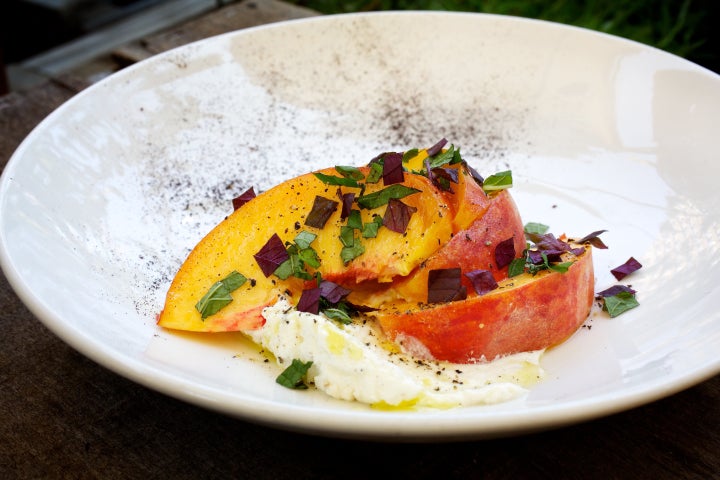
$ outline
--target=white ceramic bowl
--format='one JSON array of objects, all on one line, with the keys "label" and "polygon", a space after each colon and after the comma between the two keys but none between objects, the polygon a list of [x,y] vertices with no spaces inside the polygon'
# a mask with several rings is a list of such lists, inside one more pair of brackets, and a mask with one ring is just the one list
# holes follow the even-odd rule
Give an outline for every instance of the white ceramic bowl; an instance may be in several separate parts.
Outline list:
[{"label": "white ceramic bowl", "polygon": [[[0,188],[0,257],[6,277],[33,313],[60,338],[93,360],[141,384],[192,403],[265,425],[327,435],[390,440],[482,438],[523,433],[595,418],[662,398],[719,373],[720,317],[716,303],[720,281],[720,197],[715,186],[720,174],[720,77],[676,56],[626,40],[553,23],[490,15],[432,12],[388,12],[313,18],[239,31],[188,45],[127,68],[77,95],[42,122],[22,143],[4,171]],[[336,164],[363,164],[380,152],[427,146],[446,136],[482,174],[511,167],[516,182],[512,191],[524,220],[546,223],[555,231],[579,236],[603,228],[609,249],[595,252],[598,290],[616,283],[608,271],[633,256],[645,266],[630,279],[642,305],[614,319],[595,314],[577,334],[542,359],[548,378],[517,402],[435,412],[388,412],[330,399],[315,391],[290,391],[275,384],[273,372],[239,334],[200,335],[165,332],[154,324],[168,284],[190,248],[228,212],[230,199],[252,184],[261,190],[299,173]]]}]

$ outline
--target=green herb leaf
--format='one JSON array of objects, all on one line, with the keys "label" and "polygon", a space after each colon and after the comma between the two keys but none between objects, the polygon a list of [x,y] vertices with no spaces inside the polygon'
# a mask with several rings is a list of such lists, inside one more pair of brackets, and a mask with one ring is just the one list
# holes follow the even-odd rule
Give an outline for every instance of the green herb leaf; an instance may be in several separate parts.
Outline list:
[{"label": "green herb leaf", "polygon": [[277,269],[272,273],[279,278],[285,280],[296,273],[303,270],[300,260],[299,256],[295,253],[296,254],[291,254],[289,258],[277,267]]},{"label": "green herb leaf", "polygon": [[306,270],[306,265],[317,269],[321,263],[320,259],[317,253],[310,245],[317,237],[317,235],[304,230],[297,234],[293,243],[286,242],[288,258],[276,268],[273,274],[284,281],[291,276],[305,280],[310,280],[314,277]]},{"label": "green herb leaf", "polygon": [[304,249],[309,248],[310,244],[317,238],[316,234],[303,230],[294,238],[294,242],[299,249]]},{"label": "green herb leaf", "polygon": [[615,317],[635,307],[640,306],[634,294],[624,291],[612,296],[604,297],[604,303],[603,310],[607,311],[611,317]]},{"label": "green herb leaf", "polygon": [[542,235],[548,232],[549,226],[545,225],[541,223],[533,222],[529,222],[524,226],[524,230],[526,234],[533,234]]},{"label": "green herb leaf", "polygon": [[310,247],[302,249],[298,252],[298,256],[300,260],[311,267],[315,268],[319,267],[321,263],[316,251]]},{"label": "green herb leaf", "polygon": [[552,264],[548,263],[548,265],[547,265],[549,269],[559,273],[566,273],[571,265],[574,263],[572,262],[561,262],[563,263],[558,263]]},{"label": "green herb leaf", "polygon": [[512,260],[508,267],[508,277],[514,277],[521,274],[525,271],[526,257],[522,257],[520,258],[516,258]]},{"label": "green herb leaf", "polygon": [[361,180],[365,178],[364,174],[356,167],[348,166],[336,166],[335,168],[337,172],[341,174],[345,178],[356,180]]},{"label": "green herb leaf", "polygon": [[352,246],[344,246],[341,250],[340,256],[345,265],[365,252],[365,247],[359,241],[355,241]]},{"label": "green herb leaf", "polygon": [[415,148],[404,152],[402,158],[402,162],[405,163],[412,159],[418,155],[419,151],[417,148]]},{"label": "green herb leaf", "polygon": [[400,199],[413,194],[421,192],[420,190],[409,187],[402,184],[393,184],[381,190],[366,195],[360,196],[357,200],[357,204],[362,208],[370,209],[379,207],[387,204],[390,199]]},{"label": "green herb leaf", "polygon": [[450,145],[450,147],[434,156],[429,159],[429,165],[431,169],[436,168],[452,163],[455,156],[456,151],[453,145]]},{"label": "green herb leaf", "polygon": [[362,222],[361,215],[359,210],[352,210],[349,215],[347,221],[347,226],[354,229],[362,229]]},{"label": "green herb leaf", "polygon": [[344,247],[351,247],[355,244],[354,229],[351,227],[345,226],[341,226],[340,233],[340,240]]},{"label": "green herb leaf", "polygon": [[368,223],[364,223],[362,230],[362,238],[374,238],[377,236],[379,229],[383,224],[383,217],[377,215],[373,215],[373,221]]},{"label": "green herb leaf", "polygon": [[383,164],[380,162],[374,162],[369,165],[370,171],[367,176],[366,181],[367,184],[373,184],[378,182],[382,178],[383,170]]},{"label": "green herb leaf", "polygon": [[322,310],[322,313],[326,316],[331,319],[339,322],[346,325],[352,323],[352,320],[348,313],[343,310],[339,308],[327,308]]},{"label": "green herb leaf", "polygon": [[309,369],[312,365],[313,361],[303,362],[297,359],[293,359],[292,363],[275,379],[277,383],[285,387],[293,389],[306,389],[308,388],[304,381],[305,378]]},{"label": "green herb leaf", "polygon": [[542,264],[538,265],[528,262],[527,261],[525,265],[527,269],[527,272],[534,276],[535,275],[539,272],[543,270],[547,269],[547,264]]},{"label": "green herb leaf", "polygon": [[510,170],[506,170],[495,174],[490,176],[484,180],[483,187],[483,191],[488,192],[497,191],[509,188],[513,186],[512,174]]},{"label": "green herb leaf", "polygon": [[321,181],[326,184],[331,185],[351,187],[356,188],[360,188],[360,186],[356,180],[352,178],[343,177],[339,177],[325,174],[318,172],[314,172],[313,175]]},{"label": "green herb leaf", "polygon": [[285,280],[290,277],[293,273],[293,256],[279,265],[272,274],[283,280]]},{"label": "green herb leaf", "polygon": [[212,285],[208,291],[197,303],[195,307],[201,315],[203,320],[219,311],[233,300],[230,293],[244,284],[248,280],[245,276],[236,271],[232,271],[228,276]]},{"label": "green herb leaf", "polygon": [[463,160],[460,153],[460,149],[455,149],[452,160],[448,163],[450,164],[454,164],[463,163]]}]

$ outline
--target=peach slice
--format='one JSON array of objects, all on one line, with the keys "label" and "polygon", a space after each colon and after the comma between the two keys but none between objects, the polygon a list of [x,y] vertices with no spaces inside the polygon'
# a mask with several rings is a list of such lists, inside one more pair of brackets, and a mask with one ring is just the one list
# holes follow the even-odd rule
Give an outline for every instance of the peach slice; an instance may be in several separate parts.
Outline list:
[{"label": "peach slice", "polygon": [[[292,242],[297,234],[303,230],[318,235],[311,245],[322,261],[317,270],[328,280],[349,284],[371,279],[387,283],[397,276],[406,275],[449,240],[452,234],[452,220],[445,196],[423,176],[405,173],[404,185],[419,191],[402,199],[404,203],[416,209],[410,220],[405,233],[398,233],[382,227],[376,237],[361,239],[366,252],[345,264],[341,257],[340,227],[347,222],[341,216],[340,206],[331,214],[321,229],[304,224],[317,195],[338,202],[338,186],[327,185],[310,173],[284,182],[256,197],[233,212],[198,243],[179,270],[169,289],[164,308],[158,319],[158,325],[168,328],[195,331],[228,331],[258,328],[264,323],[261,313],[263,307],[274,304],[282,293],[296,303],[305,282],[293,276],[284,281],[273,275],[265,277],[254,256],[275,233],[284,242]],[[235,270],[249,280],[230,294],[232,301],[218,312],[203,319],[195,305],[213,286]],[[374,214],[382,215],[385,207],[360,210],[362,222],[371,222]],[[365,193],[369,194],[384,189],[382,180],[377,183],[367,184]],[[335,169],[324,169],[321,173],[339,177]],[[342,191],[360,191],[356,188],[342,187]],[[361,171],[366,175],[370,169],[365,167]]]},{"label": "peach slice", "polygon": [[375,317],[388,337],[416,356],[460,363],[469,363],[486,360],[509,354],[546,348],[559,344],[573,334],[588,317],[594,297],[594,278],[591,247],[585,245],[585,252],[576,257],[570,253],[563,254],[563,260],[573,262],[566,273],[544,270],[534,275],[526,273],[501,281],[498,288],[484,295],[469,294],[467,299],[453,302],[433,304],[399,301],[384,304],[383,308],[370,314]]}]

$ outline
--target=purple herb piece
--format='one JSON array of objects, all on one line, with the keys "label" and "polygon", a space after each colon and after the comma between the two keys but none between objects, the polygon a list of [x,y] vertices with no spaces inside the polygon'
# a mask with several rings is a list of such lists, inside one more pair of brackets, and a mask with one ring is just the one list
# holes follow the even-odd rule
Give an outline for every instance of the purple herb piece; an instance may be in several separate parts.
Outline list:
[{"label": "purple herb piece", "polygon": [[289,255],[281,239],[277,234],[273,234],[263,247],[253,256],[266,277],[268,277],[284,262],[289,259]]},{"label": "purple herb piece", "polygon": [[350,193],[341,194],[342,207],[341,208],[341,220],[346,219],[350,214],[355,197],[355,192],[348,192]]},{"label": "purple herb piece", "polygon": [[570,250],[570,254],[571,253],[576,256],[576,257],[581,255],[585,252],[585,248],[583,247],[577,247],[579,248],[574,248]]},{"label": "purple herb piece", "polygon": [[642,266],[637,260],[631,257],[623,264],[611,270],[611,272],[616,279],[620,280],[628,275],[641,268]]},{"label": "purple herb piece", "polygon": [[569,244],[558,239],[551,233],[545,234],[526,234],[535,244],[535,251],[530,251],[528,256],[533,264],[539,264],[543,263],[542,254],[546,255],[549,261],[553,262],[558,261],[561,259],[560,255],[565,252],[571,251],[571,248]]},{"label": "purple herb piece", "polygon": [[570,250],[569,244],[558,239],[551,233],[540,235],[536,235],[534,242],[537,249],[547,254],[554,253],[562,253]]},{"label": "purple herb piece", "polygon": [[256,194],[253,187],[251,187],[240,195],[236,197],[232,200],[233,209],[236,210],[240,208],[243,205],[251,200],[256,197]]},{"label": "purple herb piece", "polygon": [[376,311],[379,309],[363,305],[354,304],[346,301],[345,304],[351,308],[351,310],[362,313]]},{"label": "purple herb piece", "polygon": [[608,248],[604,243],[598,236],[608,230],[600,230],[591,233],[576,242],[581,244],[584,243],[589,243],[595,247],[601,249],[606,249]]},{"label": "purple herb piece", "polygon": [[300,298],[296,307],[298,311],[305,312],[313,314],[319,314],[319,302],[321,294],[320,288],[310,288],[312,289],[303,290]]},{"label": "purple herb piece", "polygon": [[385,186],[397,183],[402,183],[404,180],[404,175],[402,163],[402,153],[389,152],[383,156],[383,183]]},{"label": "purple herb piece", "polygon": [[415,207],[409,206],[398,199],[391,198],[388,203],[383,219],[383,225],[389,229],[398,233],[405,233],[411,217],[417,210]]},{"label": "purple herb piece", "polygon": [[545,253],[546,256],[548,260],[548,262],[554,263],[555,262],[561,262],[562,260],[561,254],[564,252],[554,251],[543,251],[540,253]]},{"label": "purple herb piece", "polygon": [[323,280],[320,284],[319,288],[320,292],[320,296],[326,299],[329,303],[335,304],[339,302],[346,296],[351,292],[347,289],[331,281]]},{"label": "purple herb piece", "polygon": [[514,259],[516,255],[514,243],[514,239],[515,238],[511,237],[497,244],[494,253],[495,261],[498,267],[498,268],[502,268],[510,264]]},{"label": "purple herb piece", "polygon": [[466,288],[461,283],[461,268],[450,268],[448,269],[442,269],[430,270],[428,278],[428,303],[445,303],[460,300],[464,300],[467,296]]},{"label": "purple herb piece", "polygon": [[542,258],[542,254],[540,251],[534,250],[528,250],[527,255],[529,262],[535,265],[539,265],[543,263],[544,263],[544,259]]},{"label": "purple herb piece", "polygon": [[483,295],[499,287],[492,274],[489,270],[474,270],[466,273],[465,276],[472,282],[475,292],[479,295]]},{"label": "purple herb piece", "polygon": [[429,158],[425,158],[424,164],[428,179],[437,187],[443,190],[453,193],[450,183],[452,182],[457,184],[459,179],[458,170],[450,168],[439,167],[431,168],[431,164]]},{"label": "purple herb piece", "polygon": [[447,139],[443,138],[431,147],[427,149],[427,153],[428,157],[432,157],[436,155],[441,152],[443,147],[447,144]]},{"label": "purple herb piece", "polygon": [[326,222],[335,211],[339,203],[321,196],[316,196],[312,208],[305,221],[305,225],[306,225],[316,228],[323,228]]},{"label": "purple herb piece", "polygon": [[457,184],[459,179],[459,173],[457,169],[451,168],[438,167],[433,169],[432,169],[435,176],[440,178],[444,178],[450,182]]},{"label": "purple herb piece", "polygon": [[465,167],[477,184],[482,187],[484,183],[484,178],[472,167],[469,164],[465,163]]},{"label": "purple herb piece", "polygon": [[626,292],[635,295],[636,291],[628,286],[622,285],[616,285],[595,294],[598,297],[604,297],[602,298],[614,296],[622,292]]}]

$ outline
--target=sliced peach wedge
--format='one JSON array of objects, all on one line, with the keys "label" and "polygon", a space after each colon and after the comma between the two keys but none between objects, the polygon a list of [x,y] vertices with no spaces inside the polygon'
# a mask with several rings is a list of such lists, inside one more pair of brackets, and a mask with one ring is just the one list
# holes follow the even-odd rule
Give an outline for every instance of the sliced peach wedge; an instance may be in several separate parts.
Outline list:
[{"label": "sliced peach wedge", "polygon": [[490,360],[507,354],[544,349],[561,343],[574,333],[588,317],[594,298],[594,277],[591,246],[583,246],[581,254],[563,253],[563,261],[571,264],[566,272],[562,273],[548,269],[533,274],[528,272],[500,281],[497,288],[480,296],[472,292],[464,300],[441,303],[396,301],[383,304],[382,308],[371,313],[391,340],[418,357],[462,363]]},{"label": "sliced peach wedge", "polygon": [[[433,186],[427,177],[405,172],[403,182],[395,184],[407,195],[401,200],[412,212],[403,233],[399,233],[388,228],[379,228],[375,236],[362,237],[359,230],[349,229],[350,241],[356,240],[364,251],[351,258],[347,257],[348,238],[341,239],[349,218],[353,216],[360,225],[372,225],[387,207],[375,207],[372,201],[343,218],[342,198],[348,193],[368,200],[387,188],[381,181],[363,184],[363,189],[333,184],[341,177],[335,167],[297,177],[282,183],[250,200],[232,213],[197,244],[179,270],[170,287],[164,308],[158,319],[158,324],[166,328],[196,331],[232,331],[257,328],[263,324],[262,309],[275,303],[281,294],[287,296],[296,304],[306,280],[295,276],[281,278],[271,272],[264,272],[255,257],[274,235],[283,245],[292,244],[300,233],[310,234],[319,265],[308,269],[309,276],[319,272],[323,278],[348,286],[367,280],[387,282],[398,276],[406,276],[452,237],[452,217],[445,194]],[[211,315],[203,315],[197,306],[211,291],[220,291],[219,297],[232,301]],[[246,280],[230,292],[223,283],[232,277]],[[371,173],[369,167],[362,167],[353,173],[366,176]],[[317,209],[318,198],[324,207]]]}]

